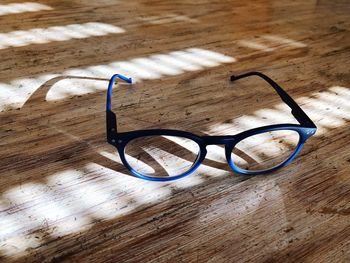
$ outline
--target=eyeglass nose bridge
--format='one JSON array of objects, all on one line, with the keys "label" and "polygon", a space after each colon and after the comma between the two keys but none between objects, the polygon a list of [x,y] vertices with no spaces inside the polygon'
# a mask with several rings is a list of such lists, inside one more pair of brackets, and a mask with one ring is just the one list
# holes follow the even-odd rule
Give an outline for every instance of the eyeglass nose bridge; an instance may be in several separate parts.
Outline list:
[{"label": "eyeglass nose bridge", "polygon": [[235,137],[231,136],[203,136],[202,138],[204,142],[205,146],[212,145],[231,145],[235,143],[236,139]]}]

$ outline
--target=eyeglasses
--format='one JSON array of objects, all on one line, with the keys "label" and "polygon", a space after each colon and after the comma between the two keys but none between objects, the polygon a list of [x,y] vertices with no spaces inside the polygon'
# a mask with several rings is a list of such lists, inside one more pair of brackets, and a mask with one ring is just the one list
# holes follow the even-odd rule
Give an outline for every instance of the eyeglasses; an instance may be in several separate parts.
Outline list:
[{"label": "eyeglasses", "polygon": [[207,152],[206,145],[224,145],[227,163],[235,173],[246,175],[252,175],[265,174],[276,170],[290,163],[296,156],[307,139],[315,133],[317,128],[313,122],[291,97],[275,82],[267,76],[259,72],[249,72],[244,74],[230,77],[231,82],[250,76],[258,76],[271,85],[282,99],[290,108],[293,115],[300,124],[281,124],[264,126],[248,130],[235,135],[217,136],[200,136],[184,131],[165,129],[140,130],[121,133],[117,132],[117,121],[116,116],[111,109],[111,103],[112,89],[118,78],[128,83],[132,83],[132,79],[119,74],[113,75],[109,82],[107,97],[106,117],[107,125],[107,141],[116,147],[123,165],[135,176],[144,179],[154,181],[169,181],[178,179],[193,173],[204,160]]}]

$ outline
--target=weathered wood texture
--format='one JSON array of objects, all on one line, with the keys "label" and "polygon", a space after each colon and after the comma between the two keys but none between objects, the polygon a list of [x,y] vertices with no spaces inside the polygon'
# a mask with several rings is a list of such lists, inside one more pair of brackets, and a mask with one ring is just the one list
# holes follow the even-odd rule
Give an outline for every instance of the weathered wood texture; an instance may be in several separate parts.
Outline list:
[{"label": "weathered wood texture", "polygon": [[[29,12],[13,5],[13,0],[0,3],[0,103],[1,107],[0,120],[0,262],[343,262],[350,262],[350,77],[349,73],[350,49],[350,5],[348,1],[183,1],[179,0],[133,1],[39,1]],[[224,150],[220,147],[209,147],[208,159],[195,174],[173,183],[147,182],[131,177],[119,162],[115,149],[105,142],[105,97],[108,77],[114,72],[125,72],[138,80],[133,87],[122,85],[114,92],[113,105],[118,115],[120,131],[154,127],[181,129],[200,134],[229,134],[264,124],[294,121],[277,96],[262,82],[254,78],[230,84],[228,75],[258,69],[273,78],[298,101],[319,127],[317,134],[309,140],[296,160],[286,168],[267,176],[245,177],[233,174],[224,160]],[[11,8],[17,8],[16,14],[11,14]]]}]

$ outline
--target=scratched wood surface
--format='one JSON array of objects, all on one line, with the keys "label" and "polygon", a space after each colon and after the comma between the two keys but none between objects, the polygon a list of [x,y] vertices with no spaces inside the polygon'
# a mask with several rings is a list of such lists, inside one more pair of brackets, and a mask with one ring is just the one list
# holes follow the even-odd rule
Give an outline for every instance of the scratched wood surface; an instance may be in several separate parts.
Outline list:
[{"label": "scratched wood surface", "polygon": [[[183,1],[179,0],[129,1],[39,1],[32,3],[5,0],[0,2],[0,128],[0,262],[346,262],[350,262],[350,72],[350,5],[348,1]],[[114,93],[113,107],[118,116],[118,131],[151,128],[171,128],[189,131],[201,135],[215,135],[232,134],[261,125],[295,121],[273,90],[257,79],[242,80],[232,85],[228,79],[230,75],[257,69],[272,77],[296,99],[318,126],[317,134],[308,141],[299,155],[291,165],[270,175],[254,177],[239,176],[231,172],[224,158],[224,149],[220,146],[208,147],[208,157],[198,171],[188,177],[172,183],[148,182],[132,177],[122,165],[114,148],[105,141],[105,101],[107,81],[111,74],[121,72],[136,79],[134,86],[120,85]]]}]

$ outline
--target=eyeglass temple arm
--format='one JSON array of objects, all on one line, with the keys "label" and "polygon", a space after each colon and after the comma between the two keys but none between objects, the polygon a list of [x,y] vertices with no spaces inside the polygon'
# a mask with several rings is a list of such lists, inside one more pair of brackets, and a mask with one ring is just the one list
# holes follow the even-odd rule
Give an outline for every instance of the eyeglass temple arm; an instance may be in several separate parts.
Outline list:
[{"label": "eyeglass temple arm", "polygon": [[109,140],[111,137],[110,135],[112,131],[117,131],[117,121],[115,113],[112,110],[111,104],[112,92],[113,87],[117,79],[119,79],[123,80],[128,83],[132,83],[132,79],[119,74],[114,74],[111,78],[109,82],[107,93],[106,112],[107,139]]},{"label": "eyeglass temple arm", "polygon": [[235,81],[240,79],[243,78],[251,76],[256,76],[260,77],[270,84],[275,90],[284,102],[290,107],[292,111],[291,112],[296,119],[299,123],[308,127],[315,128],[316,128],[315,124],[313,122],[307,115],[293,99],[289,96],[287,92],[282,89],[277,83],[267,76],[262,73],[258,72],[250,72],[239,75],[232,75],[230,78],[231,81]]}]

